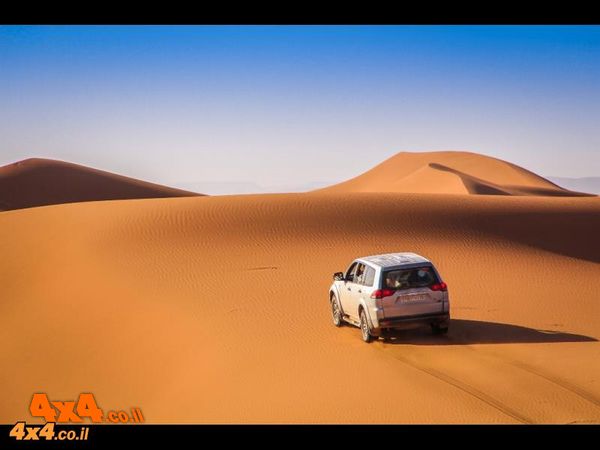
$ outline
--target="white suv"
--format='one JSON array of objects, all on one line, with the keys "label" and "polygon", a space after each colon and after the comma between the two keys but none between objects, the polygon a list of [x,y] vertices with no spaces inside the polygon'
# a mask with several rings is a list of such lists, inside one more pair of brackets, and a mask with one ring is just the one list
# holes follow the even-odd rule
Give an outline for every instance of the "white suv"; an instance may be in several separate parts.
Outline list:
[{"label": "white suv", "polygon": [[447,334],[450,317],[447,286],[431,262],[425,258],[414,253],[391,253],[358,258],[352,262],[345,273],[340,272],[334,273],[334,281],[330,288],[329,296],[334,326],[341,326],[344,321],[360,327],[363,340],[369,342],[380,336],[385,336],[385,330],[413,328],[429,324],[435,334]]}]

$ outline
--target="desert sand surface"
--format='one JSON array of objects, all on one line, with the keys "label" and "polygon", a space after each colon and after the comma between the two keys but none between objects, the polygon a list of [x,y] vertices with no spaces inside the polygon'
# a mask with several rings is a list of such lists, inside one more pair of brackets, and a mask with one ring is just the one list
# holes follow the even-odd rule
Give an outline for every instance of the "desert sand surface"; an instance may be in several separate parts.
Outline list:
[{"label": "desert sand surface", "polygon": [[[33,392],[45,392],[55,400],[75,400],[80,392],[93,392],[101,409],[140,407],[149,423],[600,423],[600,238],[600,197],[465,195],[451,191],[459,186],[447,180],[450,193],[356,192],[337,189],[307,193],[120,200],[64,204],[0,212],[0,324],[3,398],[0,407],[0,422],[32,421],[28,409]],[[402,331],[389,342],[362,343],[357,327],[334,328],[330,318],[328,290],[333,272],[340,271],[356,256],[410,250],[432,259],[449,286],[452,320],[448,336],[432,336],[429,329]],[[519,172],[514,185],[553,189],[534,176]],[[478,179],[494,180],[494,172],[477,174]],[[465,165],[453,167],[475,176]],[[456,176],[439,170],[439,177]]]},{"label": "desert sand surface", "polygon": [[156,198],[190,196],[195,196],[200,194],[155,184],[76,164],[56,160],[40,158],[31,158],[0,167],[0,211],[55,204],[88,201],[145,198]]},{"label": "desert sand surface", "polygon": [[359,176],[335,185],[320,189],[317,191],[342,192],[387,192],[457,194],[561,196],[586,196],[591,194],[569,191],[536,174],[514,164],[495,158],[471,152],[459,151],[439,151],[435,152],[400,152]]}]

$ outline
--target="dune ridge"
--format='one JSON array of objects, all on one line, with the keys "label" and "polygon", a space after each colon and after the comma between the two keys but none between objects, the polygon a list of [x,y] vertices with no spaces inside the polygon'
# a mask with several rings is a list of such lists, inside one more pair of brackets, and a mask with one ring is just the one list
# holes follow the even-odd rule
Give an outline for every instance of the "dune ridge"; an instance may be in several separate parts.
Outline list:
[{"label": "dune ridge", "polygon": [[457,151],[439,151],[435,152],[400,152],[364,173],[351,179],[316,191],[317,192],[388,192],[489,195],[538,196],[593,196],[594,194],[576,192],[565,189],[538,175],[514,164],[495,158],[471,152]]},{"label": "dune ridge", "polygon": [[42,158],[32,158],[0,167],[0,211],[64,203],[105,200],[196,196],[200,194],[164,186],[72,163]]}]

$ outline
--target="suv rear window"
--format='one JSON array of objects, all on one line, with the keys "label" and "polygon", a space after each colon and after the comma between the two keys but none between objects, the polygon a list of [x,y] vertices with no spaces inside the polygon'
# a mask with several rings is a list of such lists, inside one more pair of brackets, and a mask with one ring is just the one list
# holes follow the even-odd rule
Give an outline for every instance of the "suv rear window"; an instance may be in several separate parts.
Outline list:
[{"label": "suv rear window", "polygon": [[382,279],[383,279],[383,288],[399,290],[428,287],[438,283],[438,279],[432,267],[430,266],[416,267],[418,268],[392,270],[384,272]]}]

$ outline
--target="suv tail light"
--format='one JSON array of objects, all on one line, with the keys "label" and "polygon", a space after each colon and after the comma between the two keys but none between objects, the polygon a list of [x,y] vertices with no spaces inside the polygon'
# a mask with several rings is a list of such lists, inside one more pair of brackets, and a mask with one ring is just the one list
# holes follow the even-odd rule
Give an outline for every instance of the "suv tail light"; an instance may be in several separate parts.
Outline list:
[{"label": "suv tail light", "polygon": [[444,282],[440,282],[442,283],[435,284],[429,287],[433,291],[447,291],[447,284]]},{"label": "suv tail light", "polygon": [[393,295],[395,292],[395,290],[389,289],[378,289],[374,291],[373,291],[370,297],[376,299],[380,299],[389,296]]}]

